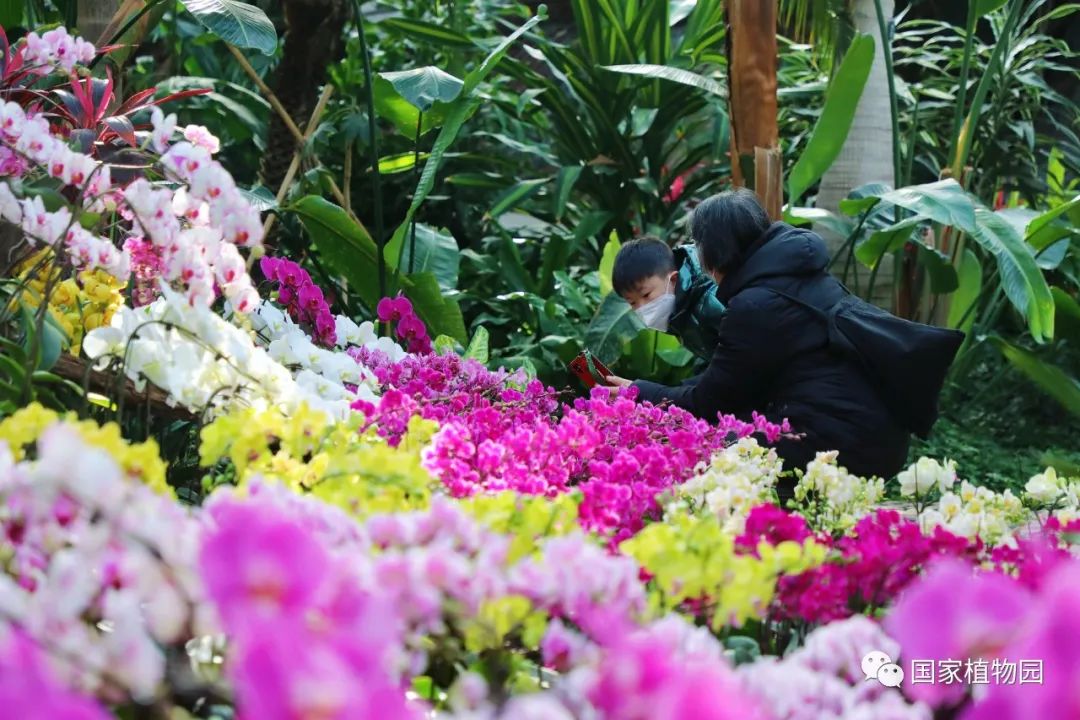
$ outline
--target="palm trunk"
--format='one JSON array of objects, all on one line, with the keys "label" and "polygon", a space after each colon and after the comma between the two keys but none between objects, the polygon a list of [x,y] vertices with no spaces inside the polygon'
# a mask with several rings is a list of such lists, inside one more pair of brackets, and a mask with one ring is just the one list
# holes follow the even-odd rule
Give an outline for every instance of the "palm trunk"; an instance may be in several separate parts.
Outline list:
[{"label": "palm trunk", "polygon": [[778,138],[777,113],[777,0],[727,0],[728,25],[729,95],[731,126],[731,160],[734,184],[753,188],[771,217],[779,220],[783,203],[782,182],[782,166]]},{"label": "palm trunk", "polygon": [[110,23],[120,4],[117,0],[80,0],[77,7],[77,27],[80,34],[91,42],[100,45],[105,43],[109,39],[103,36],[103,32]]},{"label": "palm trunk", "polygon": [[[822,178],[816,206],[836,213],[840,203],[852,189],[868,183],[883,183],[891,186],[895,180],[892,150],[893,139],[884,52],[892,49],[888,41],[882,38],[877,20],[874,0],[853,0],[851,10],[853,24],[857,32],[869,34],[874,37],[876,49],[874,60],[866,85],[858,104],[851,128],[840,155]],[[887,307],[893,303],[893,257],[883,257],[872,301]],[[843,238],[824,234],[832,252],[840,252]],[[882,9],[887,19],[893,16],[894,0],[882,0]],[[865,287],[869,271],[857,266],[860,287]],[[845,267],[845,258],[839,258],[835,267]]]}]

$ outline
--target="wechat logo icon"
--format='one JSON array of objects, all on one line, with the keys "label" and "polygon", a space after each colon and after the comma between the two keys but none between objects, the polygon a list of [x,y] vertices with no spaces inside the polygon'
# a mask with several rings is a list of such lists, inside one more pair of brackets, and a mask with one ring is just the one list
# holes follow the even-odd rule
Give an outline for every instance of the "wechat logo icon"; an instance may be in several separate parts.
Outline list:
[{"label": "wechat logo icon", "polygon": [[876,680],[886,687],[899,687],[904,679],[904,671],[899,665],[893,662],[889,655],[881,651],[873,651],[866,654],[861,661],[861,668],[867,680]]}]

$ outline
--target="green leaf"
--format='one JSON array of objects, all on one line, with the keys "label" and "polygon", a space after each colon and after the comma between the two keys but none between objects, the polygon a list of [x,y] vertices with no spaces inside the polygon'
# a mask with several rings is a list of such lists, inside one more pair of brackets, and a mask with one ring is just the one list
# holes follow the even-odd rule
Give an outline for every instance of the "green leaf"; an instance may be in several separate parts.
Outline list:
[{"label": "green leaf", "polygon": [[1050,290],[1030,248],[1007,220],[979,204],[974,211],[976,222],[970,236],[997,260],[1003,290],[1010,301],[1019,312],[1027,318],[1029,329],[1036,342],[1043,343],[1052,339],[1054,323],[1054,302]]},{"label": "green leaf", "polygon": [[501,41],[499,45],[495,47],[478,67],[466,75],[462,92],[462,96],[468,96],[487,76],[501,60],[514,42],[541,21],[543,15],[539,14],[528,20],[520,27]]},{"label": "green leaf", "polygon": [[0,0],[0,26],[9,29],[22,26],[25,0]]},{"label": "green leaf", "polygon": [[486,327],[480,326],[476,330],[469,344],[464,357],[475,360],[480,363],[485,365],[488,363],[490,355],[490,338]]},{"label": "green leaf", "polygon": [[975,320],[974,308],[982,290],[982,269],[977,256],[971,248],[965,248],[964,253],[958,268],[958,287],[951,300],[947,322],[948,327],[958,329],[968,333]]},{"label": "green leaf", "polygon": [[374,309],[378,303],[377,262],[377,247],[363,227],[358,224],[340,207],[319,196],[308,195],[284,209],[297,215],[326,264],[337,274],[347,279],[351,291],[357,293],[369,309]]},{"label": "green leaf", "polygon": [[991,13],[999,9],[1007,4],[1008,0],[968,0],[974,4],[975,17],[981,17]]},{"label": "green leaf", "polygon": [[488,218],[495,218],[507,211],[515,208],[520,203],[538,191],[540,187],[549,182],[550,178],[541,178],[521,181],[500,194],[487,214]]},{"label": "green leaf", "polygon": [[926,222],[926,218],[917,215],[906,219],[875,232],[868,238],[856,245],[855,254],[857,259],[869,267],[875,267],[881,259],[888,254],[902,249],[911,238],[913,232],[916,227]]},{"label": "green leaf", "polygon": [[1080,347],[1080,303],[1062,288],[1054,286],[1050,289],[1055,302],[1055,330],[1058,337],[1064,337],[1077,347]]},{"label": "green leaf", "polygon": [[826,172],[841,152],[851,126],[874,59],[875,42],[873,36],[859,33],[854,39],[829,85],[824,106],[812,132],[810,139],[800,155],[789,176],[789,202],[793,204]]},{"label": "green leaf", "polygon": [[[401,264],[402,271],[411,274],[417,272],[431,272],[436,278],[440,287],[444,290],[456,290],[460,263],[460,254],[457,242],[449,231],[437,229],[423,223],[417,223],[415,245],[416,256],[414,262],[410,264],[410,249],[412,245],[412,238],[408,237],[404,243]],[[391,266],[391,270],[397,266],[396,262]]]},{"label": "green leaf", "polygon": [[208,30],[226,42],[239,48],[255,50],[265,55],[273,55],[277,47],[277,36],[273,24],[262,10],[253,5],[235,0],[181,0],[186,9]]},{"label": "green leaf", "polygon": [[462,80],[434,66],[426,66],[411,70],[379,73],[380,77],[390,83],[396,92],[411,105],[421,112],[428,112],[436,102],[450,103],[458,97],[464,84]]},{"label": "green leaf", "polygon": [[613,291],[612,276],[615,259],[621,247],[621,244],[613,232],[612,236],[605,245],[602,256],[599,268],[600,285],[601,295],[607,295]]},{"label": "green leaf", "polygon": [[472,39],[465,35],[447,27],[410,18],[396,16],[382,20],[379,25],[389,27],[403,32],[414,38],[436,45],[461,48],[474,47],[474,43]]},{"label": "green leaf", "polygon": [[674,26],[683,20],[691,14],[698,3],[698,0],[670,0],[669,7],[669,21],[671,26]]},{"label": "green leaf", "polygon": [[574,186],[582,173],[583,167],[579,165],[560,167],[556,180],[555,191],[553,196],[554,204],[553,213],[556,221],[561,220],[566,208],[569,198]]},{"label": "green leaf", "polygon": [[438,335],[433,342],[433,348],[438,355],[443,355],[457,352],[457,348],[461,346],[455,339],[445,335]]},{"label": "green leaf", "polygon": [[601,65],[600,69],[612,72],[640,76],[652,79],[660,79],[703,90],[708,93],[720,97],[727,97],[727,88],[717,81],[690,71],[664,65],[645,64]]},{"label": "green leaf", "polygon": [[928,275],[930,283],[930,291],[935,294],[947,294],[956,291],[959,283],[956,269],[952,265],[950,258],[935,248],[920,242],[916,244],[919,258]]},{"label": "green leaf", "polygon": [[[1056,242],[1076,228],[1069,226],[1080,224],[1080,217],[1071,217],[1074,211],[1080,210],[1080,194],[1070,201],[1064,203],[1031,219],[1026,228],[1025,235],[1025,240],[1037,250],[1041,250]],[[1069,220],[1070,224],[1061,222],[1063,214]]]},{"label": "green leaf", "polygon": [[237,187],[237,189],[245,198],[252,207],[260,212],[264,212],[277,209],[278,205],[275,197],[270,190],[260,184],[249,189]]},{"label": "green leaf", "polygon": [[64,348],[69,345],[68,339],[60,328],[56,326],[49,313],[44,315],[39,334],[34,310],[25,305],[20,305],[20,312],[21,323],[25,339],[24,348],[28,355],[36,337],[37,339],[37,355],[35,365],[35,370],[50,370],[58,360]]},{"label": "green leaf", "polygon": [[1059,367],[1049,363],[1033,353],[997,337],[993,337],[989,340],[1000,350],[1005,358],[1039,387],[1057,401],[1071,413],[1080,417],[1080,383]]},{"label": "green leaf", "polygon": [[631,368],[635,376],[655,377],[665,369],[660,364],[675,367],[684,367],[694,360],[694,355],[688,350],[673,336],[647,327],[639,332],[630,343]]},{"label": "green leaf", "polygon": [[970,233],[975,229],[975,207],[972,199],[954,179],[947,179],[931,183],[906,187],[884,193],[879,196],[881,201],[902,207],[923,215],[941,224],[953,226]]},{"label": "green leaf", "polygon": [[615,293],[609,293],[604,299],[586,331],[585,342],[590,351],[606,365],[612,364],[621,356],[623,345],[632,340],[644,326],[630,305]]},{"label": "green leaf", "polygon": [[402,241],[418,208],[427,198],[430,193],[443,158],[467,119],[474,113],[482,101],[471,96],[473,91],[486,77],[505,54],[511,44],[540,21],[540,15],[530,19],[500,43],[475,70],[467,74],[459,96],[450,106],[445,120],[422,172],[405,217],[384,249],[388,258],[396,258]]},{"label": "green leaf", "polygon": [[857,216],[877,205],[880,201],[881,196],[891,191],[891,187],[881,183],[869,183],[852,190],[845,199],[840,201],[839,210],[849,216]]},{"label": "green leaf", "polygon": [[[415,167],[416,161],[416,153],[412,151],[411,151],[383,157],[379,159],[379,172],[382,174],[392,174],[406,171]],[[420,153],[420,160],[426,159],[426,153]]]}]

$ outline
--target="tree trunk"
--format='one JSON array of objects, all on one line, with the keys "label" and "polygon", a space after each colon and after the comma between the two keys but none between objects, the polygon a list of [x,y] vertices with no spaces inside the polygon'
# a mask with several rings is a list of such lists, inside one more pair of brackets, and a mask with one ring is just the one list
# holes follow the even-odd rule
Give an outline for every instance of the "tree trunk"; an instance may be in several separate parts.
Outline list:
[{"label": "tree trunk", "polygon": [[[858,104],[851,128],[839,156],[822,178],[816,206],[836,213],[840,203],[852,189],[868,183],[879,182],[892,186],[894,181],[891,116],[884,51],[892,51],[887,39],[881,37],[874,0],[852,0],[852,18],[856,31],[871,35],[875,41],[875,56],[865,88]],[[893,301],[893,257],[889,255],[882,260],[872,301],[889,307]],[[845,238],[823,233],[831,253],[838,253]],[[866,288],[869,271],[855,263],[860,288]],[[882,0],[883,15],[888,19],[893,17],[894,0]],[[844,268],[846,258],[840,257],[834,267]]]},{"label": "tree trunk", "polygon": [[777,119],[777,0],[727,0],[728,31],[727,35],[729,67],[729,110],[731,122],[731,163],[735,185],[753,187],[772,219],[780,219],[783,201],[782,178]]},{"label": "tree trunk", "polygon": [[[343,31],[349,20],[349,5],[343,0],[286,0],[283,4],[286,24],[281,61],[268,84],[297,125],[302,127],[309,117],[319,96],[321,86],[326,82],[326,72],[329,65],[337,60],[343,47],[342,39]],[[272,191],[277,192],[296,150],[296,141],[277,113],[272,113],[269,122],[267,144],[261,167],[262,182]]]},{"label": "tree trunk", "polygon": [[97,45],[105,44],[108,38],[102,37],[104,31],[119,8],[120,3],[116,0],[79,0],[77,8],[77,28],[80,35],[89,41]]}]

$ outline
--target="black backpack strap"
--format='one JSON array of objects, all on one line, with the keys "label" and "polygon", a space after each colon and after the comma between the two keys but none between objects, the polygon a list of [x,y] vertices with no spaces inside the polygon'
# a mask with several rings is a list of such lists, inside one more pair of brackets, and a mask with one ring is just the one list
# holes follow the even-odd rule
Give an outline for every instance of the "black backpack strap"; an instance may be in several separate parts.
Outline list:
[{"label": "black backpack strap", "polygon": [[808,310],[823,320],[828,322],[831,312],[837,303],[831,303],[827,309],[820,306],[806,301],[798,297],[783,291],[773,288],[767,288],[773,293],[788,300],[793,303],[802,307]]}]

